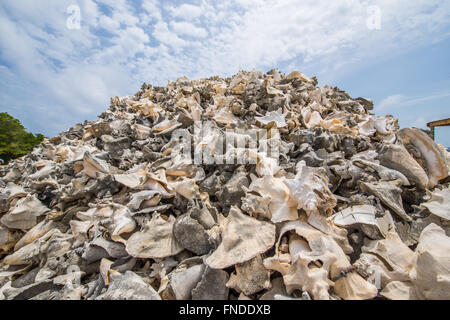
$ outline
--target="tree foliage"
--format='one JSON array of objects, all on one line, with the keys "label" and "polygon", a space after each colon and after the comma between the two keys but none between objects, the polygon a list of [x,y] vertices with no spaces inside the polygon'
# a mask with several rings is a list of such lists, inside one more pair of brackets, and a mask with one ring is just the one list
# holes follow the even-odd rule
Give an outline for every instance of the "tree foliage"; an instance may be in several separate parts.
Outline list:
[{"label": "tree foliage", "polygon": [[7,113],[0,113],[0,158],[4,160],[6,163],[13,159],[20,157],[32,151],[34,147],[43,141],[44,137],[42,134],[34,134],[26,131],[25,129],[18,119],[16,119]]}]

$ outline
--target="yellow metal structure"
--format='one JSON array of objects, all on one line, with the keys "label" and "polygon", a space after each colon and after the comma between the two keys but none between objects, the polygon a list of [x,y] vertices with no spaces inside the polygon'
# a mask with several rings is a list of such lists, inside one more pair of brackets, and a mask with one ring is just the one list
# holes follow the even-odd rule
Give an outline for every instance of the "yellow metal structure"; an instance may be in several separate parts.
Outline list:
[{"label": "yellow metal structure", "polygon": [[433,128],[440,126],[449,126],[450,124],[450,118],[446,118],[448,119],[439,120],[427,123],[427,125],[430,129],[433,140],[435,137],[435,129]]}]

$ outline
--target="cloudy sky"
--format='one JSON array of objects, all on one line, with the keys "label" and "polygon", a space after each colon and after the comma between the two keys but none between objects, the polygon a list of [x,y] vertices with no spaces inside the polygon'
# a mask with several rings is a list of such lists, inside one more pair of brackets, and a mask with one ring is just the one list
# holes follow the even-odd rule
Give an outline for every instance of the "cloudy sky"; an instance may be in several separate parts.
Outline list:
[{"label": "cloudy sky", "polygon": [[[135,94],[144,81],[159,86],[186,74],[191,79],[216,75],[229,76],[241,70],[259,69],[267,71],[276,66],[284,73],[297,69],[309,76],[317,76],[321,86],[329,84],[347,91],[354,97],[362,96],[374,99],[376,115],[392,114],[399,118],[402,127],[413,126],[425,128],[427,122],[450,117],[450,1],[446,0],[281,0],[277,1],[245,0],[216,1],[198,0],[184,1],[120,0],[1,0],[0,5],[0,112],[7,112],[20,119],[30,131],[52,136],[86,119],[93,120],[109,106],[109,97]],[[438,141],[450,147],[450,129],[437,129]]]}]

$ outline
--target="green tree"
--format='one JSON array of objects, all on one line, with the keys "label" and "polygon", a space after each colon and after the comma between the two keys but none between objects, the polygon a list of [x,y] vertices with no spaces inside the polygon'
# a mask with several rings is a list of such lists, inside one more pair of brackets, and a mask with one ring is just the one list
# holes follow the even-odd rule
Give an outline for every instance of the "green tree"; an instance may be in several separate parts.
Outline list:
[{"label": "green tree", "polygon": [[32,133],[27,132],[18,119],[16,119],[7,113],[0,113],[0,158],[4,160],[6,163],[13,159],[20,157],[32,151],[34,147],[43,141],[44,137],[42,134],[37,134],[36,136]]}]

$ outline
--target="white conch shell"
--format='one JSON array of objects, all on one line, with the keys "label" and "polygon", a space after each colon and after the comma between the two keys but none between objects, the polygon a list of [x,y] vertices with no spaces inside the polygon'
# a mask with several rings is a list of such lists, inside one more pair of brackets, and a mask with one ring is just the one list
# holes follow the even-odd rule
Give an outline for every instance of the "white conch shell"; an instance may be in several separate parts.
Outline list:
[{"label": "white conch shell", "polygon": [[43,220],[38,224],[28,231],[17,243],[14,248],[15,251],[19,250],[19,249],[28,244],[39,238],[55,227],[55,223],[53,221],[49,221]]},{"label": "white conch shell", "polygon": [[403,270],[398,271],[388,264],[375,254],[364,252],[363,251],[360,255],[358,260],[353,264],[359,274],[371,280],[376,284],[379,289],[382,289],[386,287],[386,285],[393,281],[409,281],[409,274],[405,274]]},{"label": "white conch shell", "polygon": [[157,120],[159,117],[159,113],[163,111],[163,109],[158,105],[154,103],[150,100],[147,98],[143,98],[138,102],[132,101],[128,102],[128,105],[134,109],[139,111],[139,113],[152,117],[155,117]]},{"label": "white conch shell", "polygon": [[289,203],[299,209],[304,209],[307,214],[318,213],[328,216],[332,209],[336,206],[337,200],[328,188],[328,181],[324,178],[315,173],[313,169],[307,166],[303,160],[298,162],[296,166],[297,173],[294,179],[284,179],[284,183],[289,187],[291,193]]},{"label": "white conch shell", "polygon": [[356,128],[349,128],[345,122],[341,120],[337,119],[327,119],[320,122],[320,126],[325,129],[337,134],[343,134],[351,136],[357,136],[357,132]]},{"label": "white conch shell", "polygon": [[126,241],[121,236],[122,234],[132,232],[136,227],[136,223],[132,217],[130,212],[128,208],[124,207],[114,211],[112,222],[108,227],[113,241],[120,242],[126,245]]},{"label": "white conch shell", "polygon": [[381,181],[399,181],[405,186],[409,186],[410,184],[408,180],[403,174],[398,171],[382,166],[374,162],[361,159],[355,157],[354,161],[353,159],[353,164],[368,167],[376,171],[378,175],[381,179]]},{"label": "white conch shell", "polygon": [[97,176],[97,172],[104,173],[108,173],[110,172],[110,168],[109,164],[105,161],[98,158],[92,155],[88,152],[85,152],[83,159],[83,172],[87,175],[92,178],[96,178]]},{"label": "white conch shell", "polygon": [[303,118],[305,125],[308,129],[313,128],[320,125],[323,120],[319,112],[315,111],[312,111],[310,107],[305,107],[301,109],[301,114]]},{"label": "white conch shell", "polygon": [[170,181],[168,184],[169,187],[176,192],[181,195],[185,198],[189,200],[191,200],[196,196],[199,194],[198,186],[195,181],[194,179],[189,179],[184,177],[179,180],[175,181]]},{"label": "white conch shell", "polygon": [[348,226],[354,224],[362,224],[377,225],[375,218],[376,210],[375,206],[367,205],[359,205],[355,206],[349,207],[337,213],[329,218],[329,220],[332,220],[336,225],[341,226]]},{"label": "white conch shell", "polygon": [[74,242],[72,246],[77,247],[83,244],[88,239],[88,235],[87,234],[89,229],[93,226],[93,222],[89,220],[84,221],[72,220],[69,223],[72,233],[74,237]]},{"label": "white conch shell", "polygon": [[145,175],[141,175],[137,173],[133,173],[135,174],[120,174],[114,175],[114,179],[118,182],[125,186],[129,188],[134,189],[138,188],[145,180]]},{"label": "white conch shell", "polygon": [[287,124],[285,120],[285,117],[282,112],[281,108],[276,111],[272,111],[268,112],[265,116],[259,117],[255,117],[255,120],[259,121],[260,123],[264,125],[268,125],[269,123],[274,122],[276,123],[277,128],[280,128],[287,127]]},{"label": "white conch shell", "polygon": [[138,210],[142,207],[143,208],[154,206],[158,204],[161,199],[161,195],[158,191],[152,190],[145,190],[133,194],[131,199],[127,205],[127,207],[131,209]]},{"label": "white conch shell", "polygon": [[12,254],[5,257],[2,262],[8,265],[19,265],[32,264],[34,258],[40,254],[41,250],[41,246],[43,246],[48,239],[52,237],[52,235],[59,231],[56,229],[52,229],[44,235],[16,251]]},{"label": "white conch shell", "polygon": [[115,180],[125,186],[132,189],[136,189],[146,182],[148,169],[147,170],[143,164],[142,166],[138,166],[127,171],[127,173],[123,174],[115,174],[114,177]]},{"label": "white conch shell", "polygon": [[393,300],[420,300],[417,296],[415,286],[409,281],[393,281],[388,283],[380,293],[380,295],[388,299]]},{"label": "white conch shell", "polygon": [[398,187],[391,183],[387,182],[380,181],[375,183],[371,183],[361,182],[360,187],[362,191],[367,192],[374,195],[379,198],[382,202],[400,217],[407,222],[411,222],[412,218],[408,215],[406,213],[403,207],[402,196],[402,189]]},{"label": "white conch shell", "polygon": [[416,293],[420,299],[435,300],[450,300],[450,237],[447,236],[442,228],[433,223],[423,230],[420,236],[419,243],[415,251],[415,263],[414,268],[411,272],[411,279],[416,289]]},{"label": "white conch shell", "polygon": [[29,229],[37,224],[37,217],[40,216],[49,211],[49,209],[45,206],[33,195],[27,195],[26,197],[19,199],[14,207],[10,209],[8,213],[3,216],[0,220],[1,223],[9,228],[14,229]]},{"label": "white conch shell", "polygon": [[421,204],[421,206],[426,208],[434,215],[446,220],[450,220],[450,186],[442,190],[437,190],[432,193],[431,199],[427,202]]},{"label": "white conch shell", "polygon": [[177,121],[178,120],[178,116],[177,118],[171,120],[167,119],[157,124],[152,127],[152,131],[158,133],[163,134],[174,130],[182,125],[182,124]]},{"label": "white conch shell", "polygon": [[333,222],[329,220],[324,216],[318,213],[314,213],[309,215],[307,219],[307,223],[318,230],[329,236],[341,247],[345,254],[350,254],[354,251],[350,244],[348,240],[348,233],[346,229],[337,225]]},{"label": "white conch shell", "polygon": [[131,127],[135,130],[136,134],[136,138],[139,140],[144,140],[148,138],[150,136],[151,130],[149,127],[137,124],[135,124]]},{"label": "white conch shell", "polygon": [[[445,159],[436,143],[424,132],[415,128],[404,128],[398,132],[398,136],[407,148],[407,149],[412,148],[417,155],[416,159],[423,167],[427,172],[429,180],[428,187],[432,188],[442,179],[446,178],[448,175],[448,170]],[[418,157],[422,158],[419,161]]]},{"label": "white conch shell", "polygon": [[191,293],[197,284],[201,279],[205,266],[202,264],[198,264],[187,268],[178,268],[169,274],[169,278],[170,280],[169,285],[173,292],[176,299],[179,300],[186,300],[191,299]]},{"label": "white conch shell", "polygon": [[294,70],[287,76],[287,80],[291,80],[296,79],[306,82],[311,83],[314,81],[303,74],[299,71],[298,70]]},{"label": "white conch shell", "polygon": [[233,114],[228,108],[220,108],[216,113],[215,111],[213,118],[216,122],[221,124],[228,125],[233,124],[238,122],[239,118],[238,118],[235,116]]},{"label": "white conch shell", "polygon": [[157,292],[147,283],[139,276],[135,273],[131,271],[127,271],[123,274],[117,274],[111,275],[108,290],[97,297],[96,300],[161,300],[161,298]]},{"label": "white conch shell", "polygon": [[7,200],[9,202],[16,198],[21,198],[27,196],[27,194],[25,190],[20,186],[18,186],[15,184],[11,182],[10,181],[4,189],[3,189],[1,193],[4,194],[8,195]]},{"label": "white conch shell", "polygon": [[[331,299],[328,290],[334,284],[329,278],[334,278],[351,266],[348,258],[338,244],[329,236],[301,221],[297,220],[286,223],[280,231],[280,235],[276,249],[275,256],[264,260],[265,267],[280,272],[283,276],[287,291],[289,293],[296,289],[304,290],[311,294],[315,299]],[[350,273],[345,277],[338,279],[340,285],[336,288],[338,295],[345,299],[365,299],[374,297],[377,293],[377,289],[353,271],[354,274],[349,277]],[[283,254],[279,252],[279,244],[283,234],[291,230],[295,231],[296,234],[291,234],[289,238],[289,255]]]},{"label": "white conch shell", "polygon": [[20,231],[13,232],[13,231],[7,229],[0,226],[0,254],[6,253],[10,251],[16,244],[17,242],[20,238],[22,234]]},{"label": "white conch shell", "polygon": [[[377,211],[375,207],[370,205],[357,205],[355,206],[349,207],[337,213],[329,218],[328,219],[334,222],[337,226],[346,227],[357,224],[360,224],[374,227],[378,229],[380,233],[384,236],[388,233],[388,231],[395,227],[391,216],[384,216],[381,218],[375,216]],[[390,214],[387,211],[386,215]]]},{"label": "white conch shell", "polygon": [[360,273],[371,278],[382,290],[381,294],[387,298],[394,299],[404,295],[408,290],[402,285],[398,286],[390,283],[397,282],[408,282],[410,279],[410,273],[414,265],[414,252],[406,246],[395,231],[391,231],[386,235],[386,239],[370,241],[362,249],[363,252],[354,265]]},{"label": "white conch shell", "polygon": [[222,269],[236,264],[245,262],[266,251],[272,247],[275,241],[275,226],[270,223],[259,221],[251,217],[245,215],[236,207],[232,205],[228,217],[224,219],[222,229],[223,227],[222,241],[219,246],[205,261],[208,266],[214,269]]},{"label": "white conch shell", "polygon": [[258,299],[260,300],[275,300],[275,296],[278,295],[287,296],[287,294],[282,277],[274,278],[271,282],[271,288]]},{"label": "white conch shell", "polygon": [[346,276],[339,279],[334,283],[334,291],[342,298],[346,300],[360,300],[371,299],[377,296],[377,288],[371,283],[362,278],[358,273],[354,272],[349,272]]},{"label": "white conch shell", "polygon": [[[255,209],[275,223],[281,222],[289,220],[294,220],[298,219],[298,209],[294,206],[289,206],[289,200],[291,193],[289,187],[284,182],[282,178],[276,178],[269,175],[253,180],[249,187],[249,191],[257,192],[260,196],[249,193],[250,198],[246,201],[256,200]],[[251,203],[247,204],[253,207]]]},{"label": "white conch shell", "polygon": [[382,117],[376,117],[372,115],[368,115],[370,116],[367,116],[366,120],[362,122],[358,125],[359,132],[361,135],[370,136],[374,135],[376,133],[387,136],[393,133],[393,129],[389,127],[388,121],[386,118]]},{"label": "white conch shell", "polygon": [[55,163],[51,161],[45,160],[41,160],[33,164],[33,167],[35,167],[37,171],[34,173],[29,175],[29,178],[33,180],[41,180],[49,177],[51,172],[55,169]]},{"label": "white conch shell", "polygon": [[155,214],[149,222],[144,227],[142,231],[134,233],[128,240],[126,246],[126,251],[132,256],[138,258],[163,258],[175,255],[182,251],[183,249],[177,242],[173,234],[173,226],[176,219],[171,215],[166,221],[160,214]]},{"label": "white conch shell", "polygon": [[379,151],[378,156],[381,165],[398,171],[402,173],[407,178],[410,183],[416,184],[419,188],[425,189],[429,184],[429,180],[427,175],[423,168],[419,165],[415,159],[409,154],[405,147],[401,144],[388,144],[390,145],[383,146],[382,150]]},{"label": "white conch shell", "polygon": [[248,261],[241,264],[236,265],[235,269],[237,273],[232,273],[228,282],[227,287],[235,289],[237,292],[242,293],[248,296],[264,289],[270,288],[270,270],[265,269],[261,255],[257,255],[256,257]]},{"label": "white conch shell", "polygon": [[414,254],[412,250],[404,244],[398,235],[394,230],[386,234],[386,239],[370,241],[362,249],[362,251],[372,254],[382,259],[383,262],[388,265],[391,274],[395,275],[396,279],[402,278],[407,279],[410,271],[413,267],[414,261]]},{"label": "white conch shell", "polygon": [[100,273],[106,285],[109,285],[110,280],[110,276],[111,274],[120,275],[120,273],[110,268],[115,263],[105,258],[101,259],[99,270],[100,268]]}]

